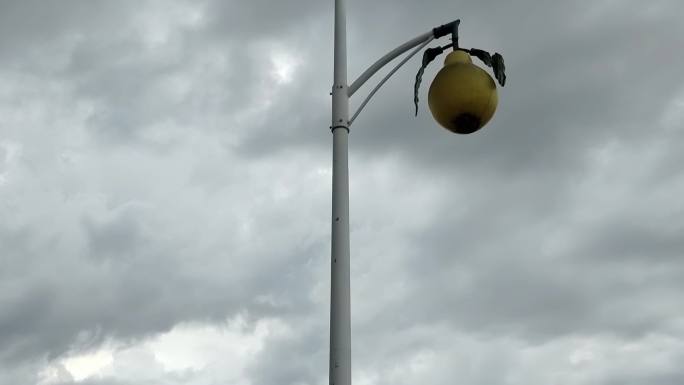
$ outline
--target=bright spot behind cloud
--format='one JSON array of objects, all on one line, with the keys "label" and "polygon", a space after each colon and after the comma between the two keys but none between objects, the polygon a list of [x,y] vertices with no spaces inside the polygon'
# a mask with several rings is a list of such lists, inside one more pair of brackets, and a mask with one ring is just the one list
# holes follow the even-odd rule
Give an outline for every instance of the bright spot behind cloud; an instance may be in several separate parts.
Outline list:
[{"label": "bright spot behind cloud", "polygon": [[297,69],[301,64],[300,60],[294,55],[294,52],[282,49],[272,50],[270,58],[272,68],[271,73],[275,81],[279,84],[288,84],[292,82]]}]

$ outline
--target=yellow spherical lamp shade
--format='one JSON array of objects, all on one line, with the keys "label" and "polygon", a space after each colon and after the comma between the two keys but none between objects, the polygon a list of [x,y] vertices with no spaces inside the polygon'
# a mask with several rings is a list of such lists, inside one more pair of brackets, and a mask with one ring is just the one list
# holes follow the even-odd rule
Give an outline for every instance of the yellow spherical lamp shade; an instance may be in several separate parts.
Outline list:
[{"label": "yellow spherical lamp shade", "polygon": [[428,97],[429,108],[435,120],[442,126],[450,131],[460,134],[470,134],[482,128],[493,116],[497,106],[498,98],[496,84],[490,75],[483,69],[473,64],[469,53],[461,50],[456,50],[447,55],[444,66],[437,74],[430,87]]}]

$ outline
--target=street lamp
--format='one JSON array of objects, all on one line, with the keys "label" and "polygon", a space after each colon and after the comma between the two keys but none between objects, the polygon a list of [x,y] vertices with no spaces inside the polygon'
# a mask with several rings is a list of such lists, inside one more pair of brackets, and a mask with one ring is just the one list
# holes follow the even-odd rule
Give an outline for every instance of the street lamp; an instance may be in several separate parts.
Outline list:
[{"label": "street lamp", "polygon": [[[428,48],[424,53],[422,65],[416,77],[414,100],[417,112],[419,87],[425,66],[446,50],[453,49],[446,57],[445,65],[436,76],[430,87],[428,101],[432,115],[439,124],[454,133],[469,134],[482,128],[493,116],[498,100],[496,85],[487,72],[472,64],[471,55],[477,57],[493,69],[495,76],[501,85],[505,85],[505,79],[503,58],[497,53],[492,56],[484,50],[460,48],[458,42],[459,20],[435,28],[397,47],[378,60],[359,76],[350,86],[347,82],[346,28],[345,0],[335,0],[334,49],[334,81],[332,89],[332,120],[331,129],[333,136],[331,269],[330,355],[329,368],[329,385],[351,385],[350,263],[349,214],[348,139],[350,126],[372,97],[389,78],[414,55],[424,49],[432,40],[451,35],[452,43],[443,47]],[[415,49],[384,77],[360,105],[350,120],[349,113],[349,98],[379,70],[400,55],[412,49]]]}]

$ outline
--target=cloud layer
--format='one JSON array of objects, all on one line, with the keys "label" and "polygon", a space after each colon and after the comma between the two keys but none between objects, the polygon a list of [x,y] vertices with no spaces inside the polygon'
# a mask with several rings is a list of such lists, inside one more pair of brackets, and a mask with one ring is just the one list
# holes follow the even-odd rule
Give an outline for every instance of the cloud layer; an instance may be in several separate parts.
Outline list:
[{"label": "cloud layer", "polygon": [[[329,87],[332,70],[332,5],[313,1],[153,1],[75,2],[0,1],[0,266],[0,384],[257,384],[327,384],[330,181]],[[379,1],[367,5],[349,1],[350,80],[385,51],[437,24],[461,17],[461,44],[503,53],[509,78],[493,121],[475,136],[455,136],[434,125],[424,104],[417,119],[412,116],[413,79],[419,63],[411,61],[380,92],[355,123],[350,136],[353,354],[354,382],[358,384],[598,384],[680,384],[684,379],[684,313],[681,308],[684,243],[684,175],[681,170],[684,133],[684,57],[680,49],[682,3],[666,0],[653,2],[478,3]],[[425,74],[426,84],[440,66],[436,62]]]}]

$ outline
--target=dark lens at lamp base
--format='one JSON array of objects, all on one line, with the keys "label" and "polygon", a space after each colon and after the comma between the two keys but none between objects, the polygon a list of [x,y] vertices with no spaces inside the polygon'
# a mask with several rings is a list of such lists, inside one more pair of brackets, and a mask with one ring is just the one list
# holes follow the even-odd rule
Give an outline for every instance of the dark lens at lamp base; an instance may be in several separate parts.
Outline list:
[{"label": "dark lens at lamp base", "polygon": [[457,116],[451,121],[450,130],[453,132],[460,134],[469,134],[475,132],[481,128],[481,122],[478,118],[471,114],[465,113]]}]

